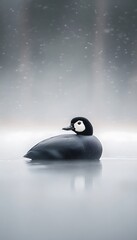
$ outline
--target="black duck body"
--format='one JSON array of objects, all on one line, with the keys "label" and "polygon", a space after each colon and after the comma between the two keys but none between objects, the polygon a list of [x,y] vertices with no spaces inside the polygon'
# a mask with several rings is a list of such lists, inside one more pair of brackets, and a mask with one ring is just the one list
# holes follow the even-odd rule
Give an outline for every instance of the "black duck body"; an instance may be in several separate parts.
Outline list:
[{"label": "black duck body", "polygon": [[94,136],[87,136],[71,134],[64,134],[66,135],[61,135],[44,140],[37,144],[29,150],[25,156],[23,157],[29,158],[33,160],[39,160],[37,159],[44,160],[59,160],[86,159],[96,160],[100,158],[102,153],[102,146],[99,140]]},{"label": "black duck body", "polygon": [[88,119],[81,117],[76,117],[71,120],[71,123],[69,127],[65,128],[62,129],[65,130],[71,130],[75,132],[77,134],[65,134],[46,139],[40,142],[30,149],[24,157],[29,158],[33,160],[67,160],[84,159],[99,160],[102,154],[102,145],[100,141],[93,135],[93,128],[91,124],[88,120]]}]

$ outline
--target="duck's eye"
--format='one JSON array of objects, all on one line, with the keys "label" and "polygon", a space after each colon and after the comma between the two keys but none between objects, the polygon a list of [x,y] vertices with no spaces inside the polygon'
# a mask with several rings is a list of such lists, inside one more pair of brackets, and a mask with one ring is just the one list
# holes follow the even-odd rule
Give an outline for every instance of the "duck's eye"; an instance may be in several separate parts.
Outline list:
[{"label": "duck's eye", "polygon": [[78,122],[78,125],[81,125],[81,122]]}]

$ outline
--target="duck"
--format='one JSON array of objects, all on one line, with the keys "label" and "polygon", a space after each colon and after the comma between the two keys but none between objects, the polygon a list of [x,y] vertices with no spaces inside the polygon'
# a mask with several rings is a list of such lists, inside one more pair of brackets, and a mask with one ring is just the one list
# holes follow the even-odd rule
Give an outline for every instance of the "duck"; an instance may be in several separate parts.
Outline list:
[{"label": "duck", "polygon": [[69,131],[71,130],[75,133],[71,134],[63,134],[48,138],[38,143],[29,150],[24,156],[26,158],[33,160],[80,160],[84,159],[91,160],[99,160],[102,154],[102,145],[100,141],[97,137],[93,135],[93,127],[89,120],[87,118],[81,117],[76,117],[71,120],[71,121],[69,126],[67,127],[62,128],[62,130]]}]

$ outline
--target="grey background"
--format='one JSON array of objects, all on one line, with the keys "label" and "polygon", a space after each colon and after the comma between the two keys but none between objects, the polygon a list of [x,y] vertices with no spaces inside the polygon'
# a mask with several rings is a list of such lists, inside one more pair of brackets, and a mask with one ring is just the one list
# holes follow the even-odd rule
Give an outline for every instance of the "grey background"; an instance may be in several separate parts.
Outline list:
[{"label": "grey background", "polygon": [[[81,0],[77,1],[53,0],[0,0],[0,7],[0,240],[112,240],[137,240],[137,210],[136,206],[137,198],[137,145],[136,124],[137,112],[136,108],[137,92],[137,4],[137,0]],[[78,115],[87,116],[93,124],[95,130],[95,134],[102,142],[104,151],[100,162],[77,162],[27,163],[22,157],[27,151],[31,147],[42,139],[61,133],[61,128],[69,124],[71,118]]]},{"label": "grey background", "polygon": [[137,88],[137,59],[136,55],[137,43],[137,4],[136,0],[127,1],[114,0],[82,0],[76,1],[72,0],[68,1],[60,0],[17,0],[8,1],[0,0],[0,117],[0,121],[2,125],[25,127],[38,126],[60,126],[73,117],[78,115],[89,117],[95,126],[102,128],[107,126],[113,128],[124,128],[136,127],[136,120],[137,116],[136,105],[137,96],[136,92]]}]

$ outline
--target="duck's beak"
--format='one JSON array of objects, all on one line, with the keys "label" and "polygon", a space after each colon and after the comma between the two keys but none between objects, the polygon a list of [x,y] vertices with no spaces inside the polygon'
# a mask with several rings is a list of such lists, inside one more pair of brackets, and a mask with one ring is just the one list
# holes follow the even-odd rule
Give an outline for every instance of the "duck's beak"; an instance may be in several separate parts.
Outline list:
[{"label": "duck's beak", "polygon": [[74,130],[74,128],[71,124],[69,127],[62,128],[62,130]]}]

